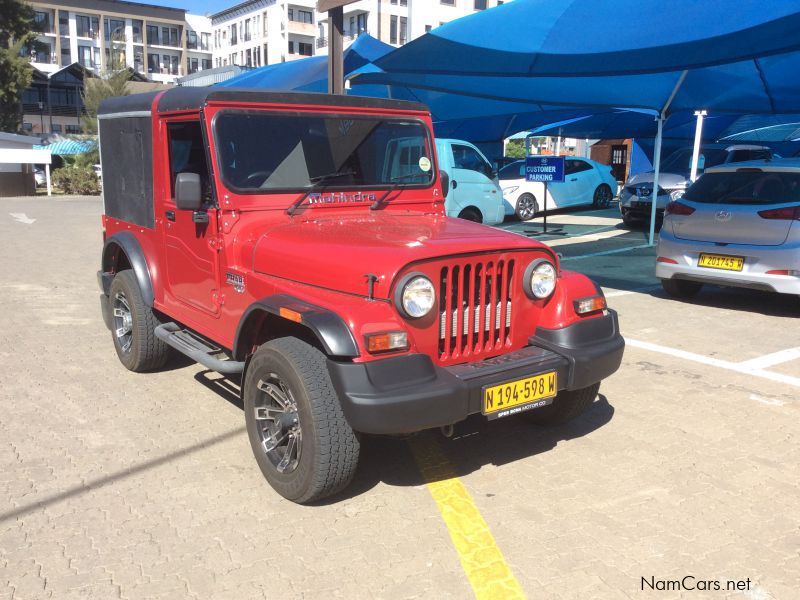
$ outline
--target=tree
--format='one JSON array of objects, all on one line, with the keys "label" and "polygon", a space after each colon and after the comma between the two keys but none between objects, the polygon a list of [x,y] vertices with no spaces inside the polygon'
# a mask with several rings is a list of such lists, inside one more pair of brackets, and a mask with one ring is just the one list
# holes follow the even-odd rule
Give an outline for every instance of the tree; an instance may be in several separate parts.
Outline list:
[{"label": "tree", "polygon": [[20,103],[23,91],[30,85],[33,70],[23,52],[35,43],[34,11],[31,7],[17,0],[0,0],[0,131],[18,131],[22,118]]},{"label": "tree", "polygon": [[517,140],[509,140],[506,150],[506,156],[510,158],[516,158],[518,159],[525,158],[525,140],[515,139]]},{"label": "tree", "polygon": [[125,96],[130,93],[127,84],[130,78],[130,73],[126,68],[116,71],[107,73],[98,78],[85,77],[84,81],[83,100],[85,113],[82,117],[83,132],[86,134],[97,135],[97,119],[100,103],[107,98],[118,96]]}]

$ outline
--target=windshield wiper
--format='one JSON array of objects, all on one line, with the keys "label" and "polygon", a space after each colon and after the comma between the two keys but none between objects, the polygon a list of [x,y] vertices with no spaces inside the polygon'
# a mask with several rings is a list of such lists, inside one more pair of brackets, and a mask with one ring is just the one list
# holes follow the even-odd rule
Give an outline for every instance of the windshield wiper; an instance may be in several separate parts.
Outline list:
[{"label": "windshield wiper", "polygon": [[349,170],[351,171],[338,171],[310,178],[311,185],[290,207],[286,209],[286,214],[292,216],[294,213],[312,193],[324,187],[324,184],[332,180],[342,177],[355,175],[355,171]]},{"label": "windshield wiper", "polygon": [[391,178],[392,185],[390,187],[381,197],[374,201],[370,207],[370,210],[375,210],[380,207],[390,194],[394,191],[399,188],[403,180],[419,176],[419,174],[406,174]]}]

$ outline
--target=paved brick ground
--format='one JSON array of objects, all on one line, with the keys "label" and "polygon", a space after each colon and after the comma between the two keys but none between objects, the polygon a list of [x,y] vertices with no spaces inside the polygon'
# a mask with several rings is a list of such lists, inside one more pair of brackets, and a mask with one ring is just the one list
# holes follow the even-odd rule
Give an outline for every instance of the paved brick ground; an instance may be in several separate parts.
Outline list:
[{"label": "paved brick ground", "polygon": [[[367,438],[358,477],[347,494],[319,507],[299,507],[280,499],[265,484],[251,455],[233,385],[186,362],[160,373],[136,376],[121,369],[99,315],[95,275],[100,244],[98,199],[0,199],[0,513],[0,599],[53,598],[469,598],[472,593],[444,524],[404,440]],[[496,421],[476,435],[438,443],[469,490],[518,580],[531,598],[671,598],[676,592],[641,591],[641,578],[752,579],[749,592],[683,592],[686,598],[797,598],[800,587],[800,390],[795,387],[630,347],[621,371],[603,385],[600,398],[586,416],[562,428],[543,430],[517,420]],[[611,296],[627,336],[734,362],[800,345],[795,300],[754,293],[710,290],[692,304],[670,301],[656,291]],[[613,291],[652,287],[652,250],[570,261],[569,267],[588,272]],[[800,377],[800,360],[771,369]],[[7,213],[24,213],[36,222],[20,224]],[[582,251],[565,244],[566,257],[591,251],[581,243]],[[640,233],[622,236],[634,245]]]}]

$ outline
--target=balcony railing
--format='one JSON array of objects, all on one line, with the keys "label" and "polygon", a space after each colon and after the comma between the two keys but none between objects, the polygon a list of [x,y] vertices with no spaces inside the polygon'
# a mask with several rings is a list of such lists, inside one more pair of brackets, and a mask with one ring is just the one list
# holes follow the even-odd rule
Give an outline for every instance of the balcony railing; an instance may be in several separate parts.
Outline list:
[{"label": "balcony railing", "polygon": [[[369,34],[368,30],[362,30],[357,32],[343,33],[343,40],[346,42],[355,40],[361,33],[365,33]],[[328,46],[329,40],[327,37],[320,37],[316,39],[316,48],[323,48]]]}]

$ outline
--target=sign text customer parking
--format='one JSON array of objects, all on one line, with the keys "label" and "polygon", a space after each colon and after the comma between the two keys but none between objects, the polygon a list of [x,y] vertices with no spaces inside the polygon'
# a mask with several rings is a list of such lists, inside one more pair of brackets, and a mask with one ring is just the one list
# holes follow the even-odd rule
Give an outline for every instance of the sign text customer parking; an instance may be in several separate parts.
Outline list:
[{"label": "sign text customer parking", "polygon": [[528,182],[543,182],[548,183],[564,181],[564,157],[544,156],[528,156],[526,159],[525,175]]}]

